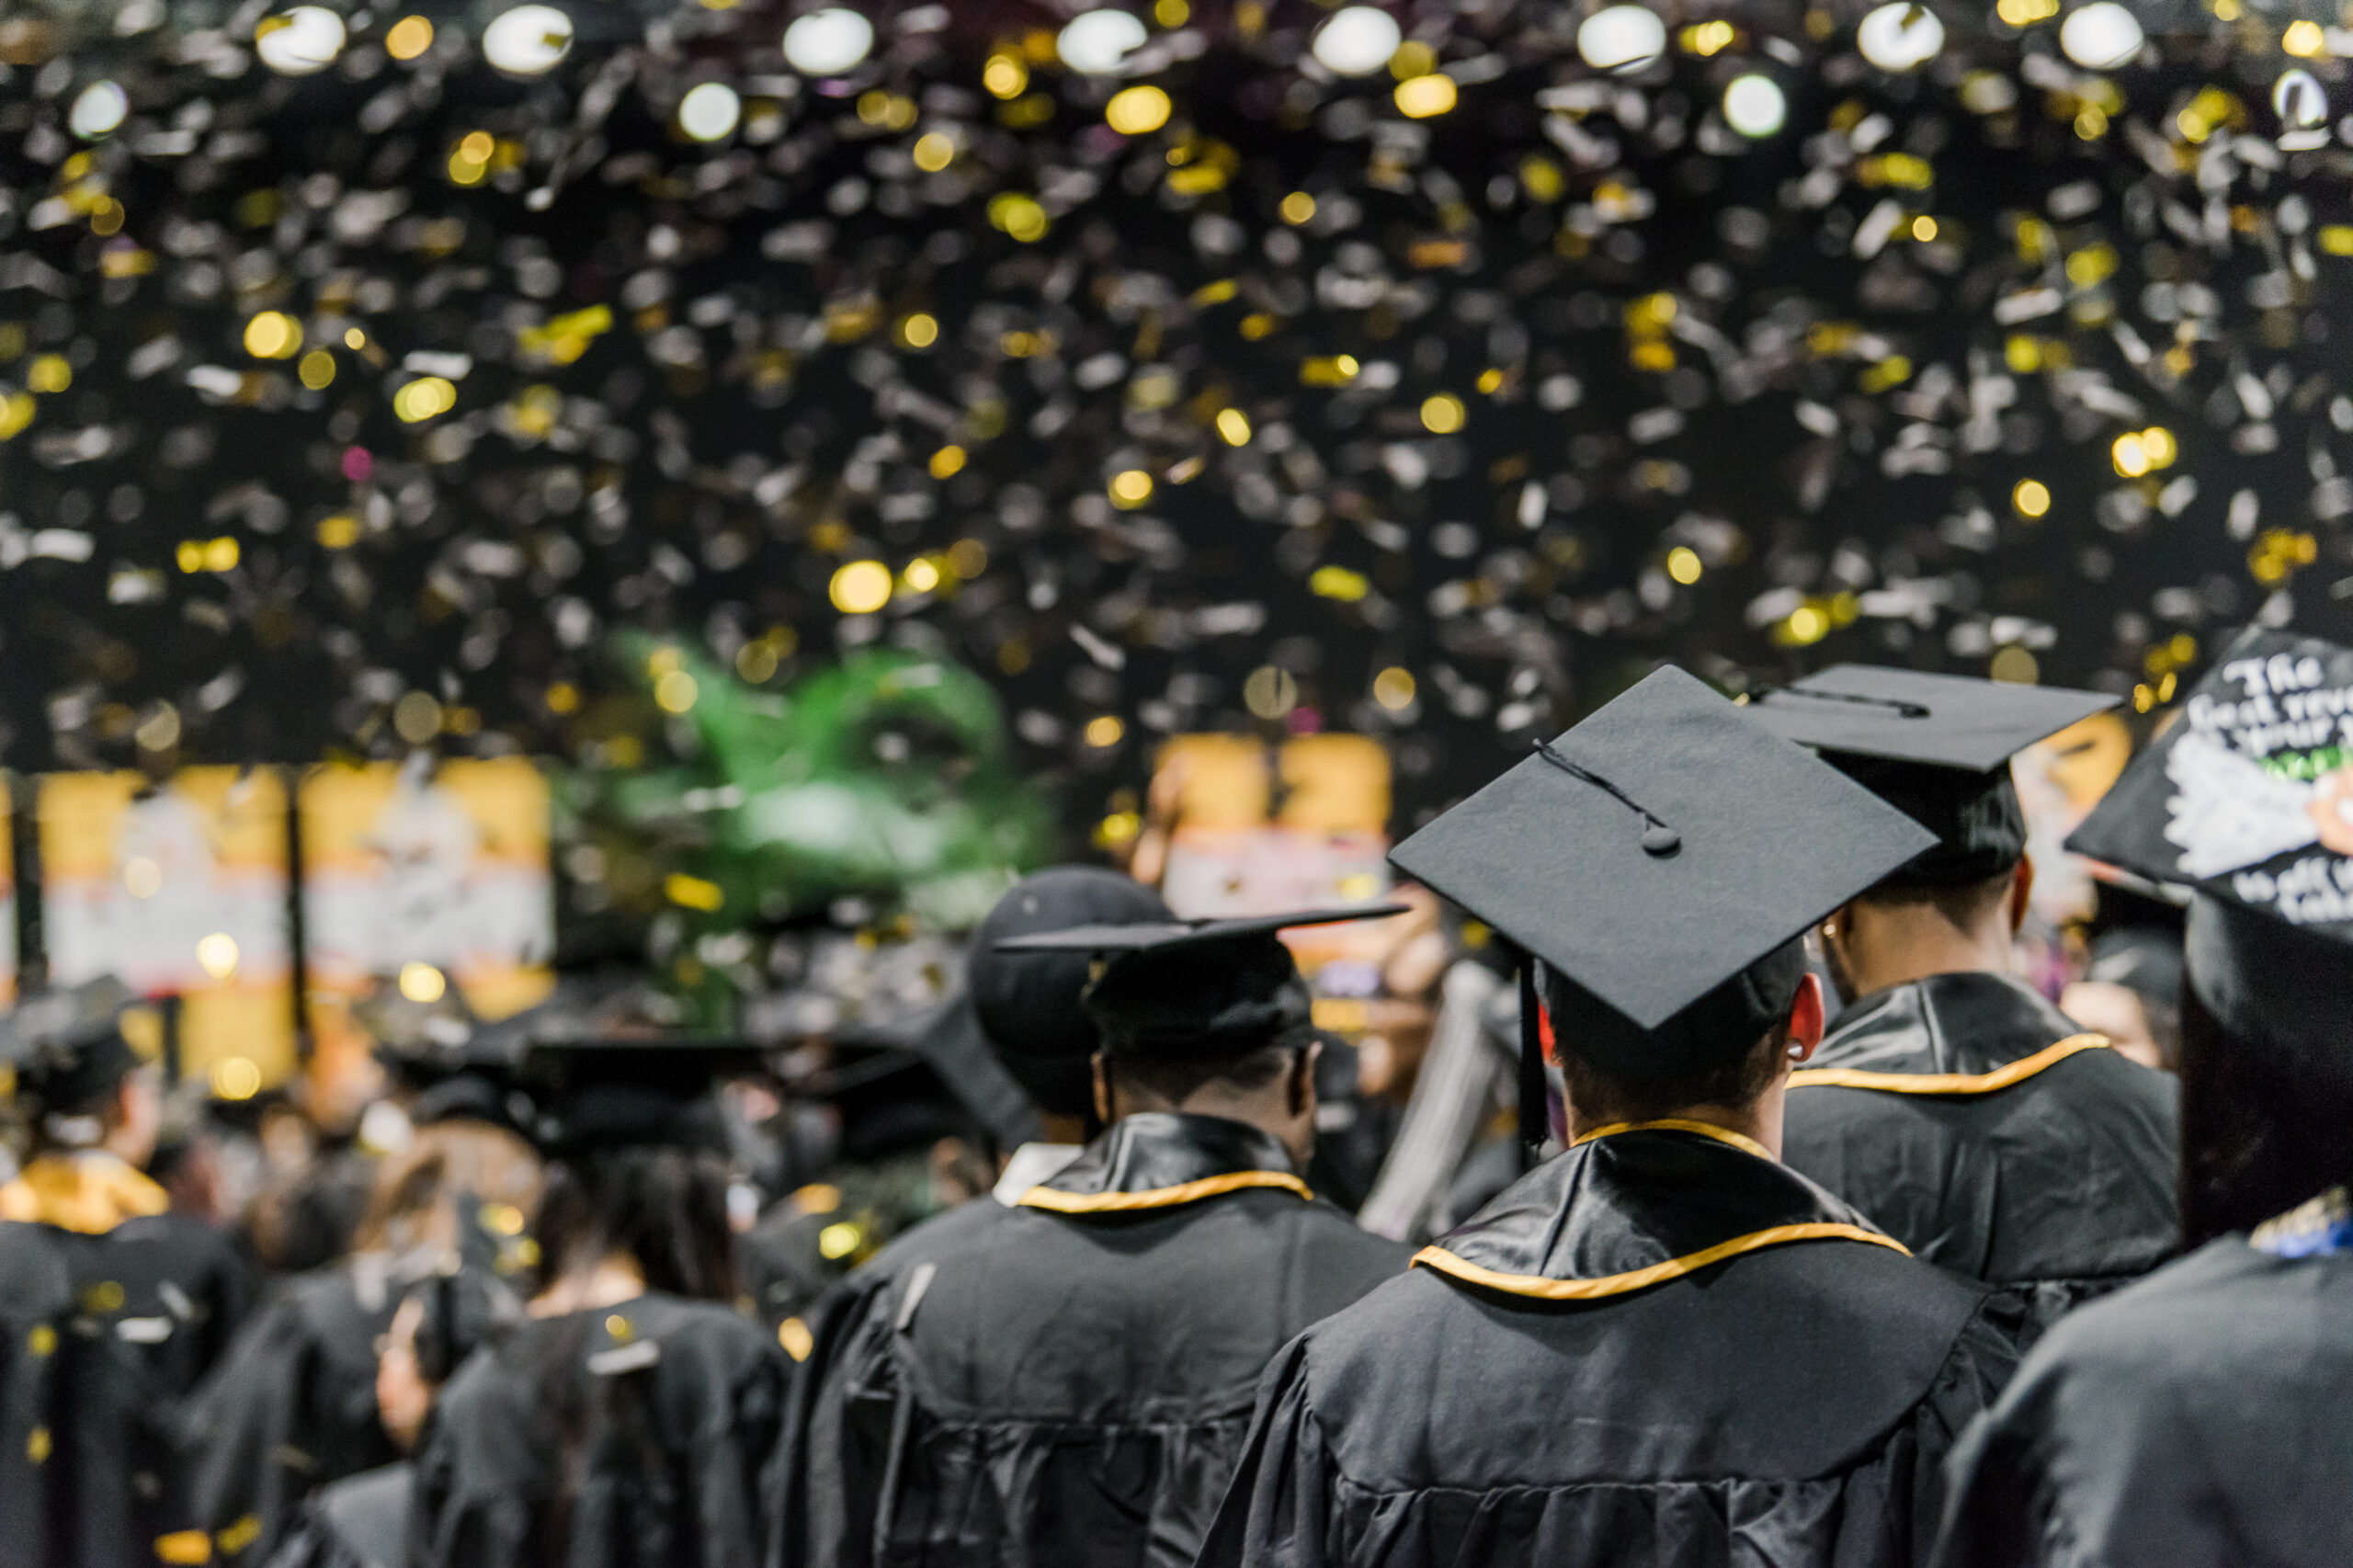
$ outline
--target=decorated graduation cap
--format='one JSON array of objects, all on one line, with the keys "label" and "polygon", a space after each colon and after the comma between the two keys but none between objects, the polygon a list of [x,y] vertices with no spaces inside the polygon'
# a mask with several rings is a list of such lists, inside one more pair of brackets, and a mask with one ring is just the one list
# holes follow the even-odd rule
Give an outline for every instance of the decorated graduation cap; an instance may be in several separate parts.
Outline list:
[{"label": "decorated graduation cap", "polygon": [[967,960],[967,989],[973,1017],[989,1047],[1042,1110],[1051,1114],[1085,1116],[1092,1107],[1091,1057],[1102,1041],[1081,1001],[1096,958],[1092,950],[1074,949],[1007,949],[1003,945],[1020,937],[1088,926],[1173,923],[1174,916],[1154,891],[1119,872],[1098,867],[1069,866],[1048,869],[1025,879],[1002,897],[979,927]]},{"label": "decorated graduation cap", "polygon": [[1406,912],[1403,905],[1387,904],[1233,919],[1095,924],[1006,939],[996,945],[1001,951],[1080,953],[1102,967],[1085,993],[1084,1006],[1099,1032],[1102,1050],[1113,1055],[1191,1059],[1239,1056],[1273,1044],[1304,1043],[1313,1037],[1311,995],[1279,933],[1286,929],[1387,917]]},{"label": "decorated graduation cap", "polygon": [[161,1054],[162,1016],[120,981],[109,976],[30,996],[0,1020],[0,1061],[12,1068],[17,1093],[40,1117],[78,1117],[92,1113],[125,1075]]},{"label": "decorated graduation cap", "polygon": [[1747,710],[1775,733],[1814,749],[1829,763],[1936,834],[1938,843],[1885,881],[1896,886],[1956,886],[1990,880],[2017,867],[2028,843],[2027,824],[2007,764],[2016,753],[2119,701],[2104,694],[1845,664],[1766,693]]},{"label": "decorated graduation cap", "polygon": [[1631,1081],[1671,1081],[1745,1051],[1786,1014],[1805,970],[1796,938],[1812,924],[1932,844],[1929,832],[1802,749],[1763,728],[1693,676],[1671,665],[1658,670],[1397,846],[1392,862],[1488,924],[1522,951],[1522,1133],[1542,1141],[1542,1077],[1534,1049],[1537,993],[1544,993],[1557,1034],[1602,1071]]},{"label": "decorated graduation cap", "polygon": [[2195,890],[2183,937],[2188,983],[2200,1002],[2234,1035],[2280,1050],[2342,1054],[2343,1021],[2353,1009],[2353,649],[2283,631],[2252,629],[2234,640],[2183,702],[2178,721],[2133,761],[2097,807],[2066,841],[2068,848],[2162,886]]}]

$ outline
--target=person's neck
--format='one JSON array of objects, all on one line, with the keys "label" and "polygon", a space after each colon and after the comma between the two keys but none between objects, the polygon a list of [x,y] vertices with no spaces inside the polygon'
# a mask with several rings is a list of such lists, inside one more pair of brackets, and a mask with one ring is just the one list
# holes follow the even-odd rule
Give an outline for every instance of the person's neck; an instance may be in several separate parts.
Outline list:
[{"label": "person's neck", "polygon": [[1040,1113],[1040,1143],[1071,1146],[1086,1143],[1086,1124],[1085,1117],[1051,1113]]},{"label": "person's neck", "polygon": [[622,1254],[608,1254],[591,1268],[562,1276],[530,1302],[528,1309],[530,1317],[544,1318],[616,1306],[645,1295],[646,1286],[642,1271],[634,1260]]},{"label": "person's neck", "polygon": [[1217,1118],[1255,1128],[1283,1146],[1296,1166],[1304,1164],[1292,1142],[1296,1135],[1289,1118],[1281,1114],[1280,1100],[1271,1096],[1234,1096],[1205,1092],[1174,1104],[1157,1096],[1119,1096],[1114,1105],[1117,1119],[1146,1112]]},{"label": "person's neck", "polygon": [[1681,1108],[1654,1116],[1634,1119],[1620,1116],[1584,1116],[1571,1106],[1567,1121],[1572,1144],[1610,1128],[1676,1121],[1699,1123],[1755,1143],[1778,1162],[1782,1153],[1785,1084],[1779,1081],[1749,1107],[1706,1104]]},{"label": "person's neck", "polygon": [[2007,929],[1998,921],[1983,922],[1973,929],[1959,927],[1931,912],[1914,916],[1882,917],[1867,940],[1849,945],[1843,954],[1844,979],[1853,990],[1849,1000],[1938,975],[1977,972],[2008,974],[2013,967]]},{"label": "person's neck", "polygon": [[148,1159],[152,1156],[152,1146],[142,1147],[143,1141],[130,1135],[126,1129],[108,1130],[97,1147],[136,1169],[143,1170]]}]

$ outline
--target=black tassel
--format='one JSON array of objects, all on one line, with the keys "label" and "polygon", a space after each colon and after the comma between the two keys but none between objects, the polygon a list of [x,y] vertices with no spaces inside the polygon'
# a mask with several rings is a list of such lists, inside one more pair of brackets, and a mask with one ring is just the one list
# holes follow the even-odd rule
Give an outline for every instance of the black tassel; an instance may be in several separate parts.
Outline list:
[{"label": "black tassel", "polygon": [[1550,1135],[1547,1098],[1547,1083],[1542,1058],[1540,1022],[1540,1006],[1536,961],[1532,954],[1522,953],[1518,966],[1519,1025],[1518,1119],[1520,1139],[1530,1165],[1538,1158]]}]

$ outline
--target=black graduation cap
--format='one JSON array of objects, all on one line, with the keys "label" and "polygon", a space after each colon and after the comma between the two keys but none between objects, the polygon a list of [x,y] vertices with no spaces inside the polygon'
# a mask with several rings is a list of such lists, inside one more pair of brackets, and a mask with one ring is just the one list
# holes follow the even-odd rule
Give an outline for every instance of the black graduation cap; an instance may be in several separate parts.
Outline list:
[{"label": "black graduation cap", "polygon": [[840,1029],[834,1033],[832,1060],[824,1069],[794,1086],[832,1103],[840,1117],[843,1158],[861,1164],[908,1150],[927,1148],[943,1137],[969,1137],[976,1125],[1007,1150],[1038,1136],[1037,1114],[1021,1085],[993,1054],[969,995],[960,994],[915,1012]]},{"label": "black graduation cap", "polygon": [[757,1045],[733,1036],[697,1034],[680,1027],[681,1004],[624,971],[562,975],[551,996],[531,1008],[476,1030],[470,1048],[484,1057],[505,1056],[515,1063],[515,1078],[536,1107],[535,1141],[558,1156],[620,1145],[665,1144],[728,1152],[728,1143],[711,1091],[720,1080],[761,1073],[766,1055]]},{"label": "black graduation cap", "polygon": [[2068,848],[2160,885],[2196,890],[2184,934],[2191,988],[2224,1025],[2244,1038],[2327,1051],[2353,1006],[2353,651],[2323,640],[2256,627],[2236,638],[2187,697],[2177,722],[2141,753],[2067,842]]},{"label": "black graduation cap", "polygon": [[1887,880],[1897,886],[1950,886],[1985,881],[2015,868],[2025,850],[2028,829],[2007,764],[2018,751],[2085,718],[2116,705],[2118,699],[2103,694],[1858,665],[1843,665],[1762,694],[1747,710],[1776,733],[1815,749],[1830,763],[1937,834],[1938,843]]},{"label": "black graduation cap", "polygon": [[762,1072],[765,1053],[741,1040],[684,1038],[620,1038],[535,1043],[524,1051],[518,1074],[540,1108],[534,1140],[558,1157],[629,1145],[667,1145],[727,1153],[729,1146],[712,1091],[720,1081]]},{"label": "black graduation cap", "polygon": [[353,1017],[373,1040],[374,1058],[409,1095],[405,1114],[419,1128],[452,1119],[481,1120],[526,1131],[513,1079],[531,1012],[516,1016],[528,1023],[515,1028],[480,1022],[454,984],[430,1003],[405,996],[393,981],[384,978],[353,1005]]},{"label": "black graduation cap", "polygon": [[0,1062],[13,1068],[16,1088],[40,1115],[78,1115],[92,1109],[124,1076],[160,1052],[162,1017],[119,980],[109,976],[28,996],[0,1020]]},{"label": "black graduation cap", "polygon": [[1093,925],[1173,922],[1175,918],[1155,891],[1113,869],[1090,866],[1048,868],[1025,879],[1001,898],[977,930],[966,960],[966,984],[972,1013],[991,1051],[1043,1111],[1085,1117],[1092,1108],[1091,1055],[1101,1046],[1097,1026],[1081,1005],[1095,956],[1088,950],[1006,950],[1002,945],[1020,937]]},{"label": "black graduation cap", "polygon": [[[1773,734],[1694,677],[1671,665],[1661,668],[1397,846],[1395,865],[1472,913],[1548,970],[1554,1026],[1587,1061],[1631,1079],[1673,1077],[1753,1044],[1787,1008],[1804,969],[1792,937],[1934,842],[1928,832],[1798,746]],[[1523,962],[1523,1131],[1542,1141],[1540,1067],[1533,1063],[1536,971]]]},{"label": "black graduation cap", "polygon": [[1085,1006],[1109,1053],[1188,1058],[1238,1055],[1289,1040],[1306,1038],[1312,1028],[1312,997],[1279,933],[1286,929],[1391,916],[1406,912],[1404,906],[1391,904],[1229,919],[1089,925],[1011,938],[995,944],[1001,952],[1083,952],[1102,962],[1102,970],[1085,993]]}]

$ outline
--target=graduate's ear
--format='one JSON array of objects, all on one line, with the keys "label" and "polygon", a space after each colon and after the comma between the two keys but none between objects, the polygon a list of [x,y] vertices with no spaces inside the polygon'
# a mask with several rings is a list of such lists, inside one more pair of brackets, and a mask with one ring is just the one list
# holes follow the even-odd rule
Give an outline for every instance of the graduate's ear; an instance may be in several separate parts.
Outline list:
[{"label": "graduate's ear", "polygon": [[1322,1041],[1313,1041],[1302,1051],[1296,1053],[1286,1084],[1286,1113],[1292,1118],[1313,1118],[1316,1108],[1315,1067],[1322,1051]]},{"label": "graduate's ear", "polygon": [[1789,1054],[1793,1061],[1801,1063],[1811,1057],[1824,1036],[1826,1022],[1824,994],[1820,976],[1809,971],[1802,979],[1799,989],[1792,1001],[1788,1019]]},{"label": "graduate's ear", "polygon": [[1090,1058],[1094,1106],[1097,1121],[1107,1128],[1116,1119],[1112,1110],[1112,1098],[1106,1057],[1102,1051],[1097,1051]]},{"label": "graduate's ear", "polygon": [[2035,874],[2030,856],[2022,855],[2015,870],[2007,902],[2008,928],[2013,937],[2021,929],[2030,906],[2030,898]]}]

